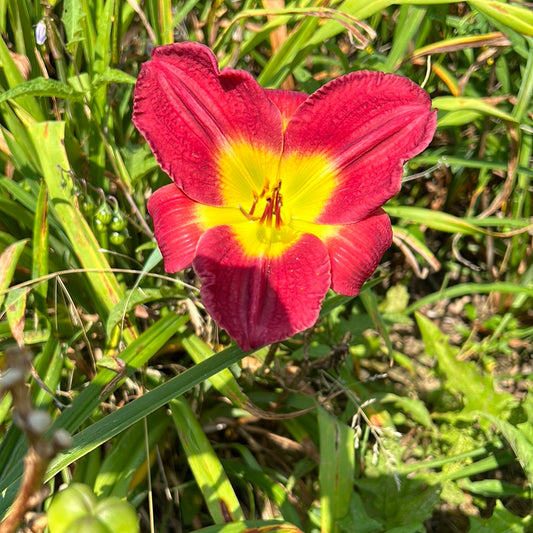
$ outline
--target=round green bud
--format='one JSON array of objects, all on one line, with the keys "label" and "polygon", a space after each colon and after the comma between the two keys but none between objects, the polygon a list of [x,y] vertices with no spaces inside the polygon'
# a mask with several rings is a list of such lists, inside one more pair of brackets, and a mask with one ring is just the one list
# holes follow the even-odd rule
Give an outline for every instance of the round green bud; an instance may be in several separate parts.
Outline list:
[{"label": "round green bud", "polygon": [[86,516],[79,519],[69,527],[69,533],[114,533],[114,530],[110,528],[105,524],[96,516]]},{"label": "round green bud", "polygon": [[118,246],[124,243],[125,239],[125,235],[122,233],[115,231],[114,231],[110,234],[109,239],[110,241],[113,245]]},{"label": "round green bud", "polygon": [[50,533],[72,533],[71,525],[79,519],[91,515],[96,504],[96,498],[93,492],[88,486],[78,483],[72,483],[69,487],[55,495],[49,508],[47,514]]},{"label": "round green bud", "polygon": [[133,506],[117,497],[109,497],[98,502],[95,510],[95,514],[101,522],[105,524],[113,533],[138,533],[140,530],[136,511]]},{"label": "round green bud", "polygon": [[95,214],[95,218],[105,225],[109,225],[111,221],[113,216],[113,212],[110,206],[106,202],[102,202],[98,208]]},{"label": "round green bud", "polygon": [[87,217],[91,217],[93,214],[95,210],[95,204],[93,200],[90,196],[84,196],[81,201],[80,207],[83,214]]},{"label": "round green bud", "polygon": [[125,229],[127,225],[127,221],[126,219],[118,209],[113,212],[113,214],[110,226],[113,231],[119,232]]},{"label": "round green bud", "polygon": [[101,233],[106,233],[107,231],[107,225],[100,220],[100,219],[95,217],[93,221],[93,225],[96,232]]}]

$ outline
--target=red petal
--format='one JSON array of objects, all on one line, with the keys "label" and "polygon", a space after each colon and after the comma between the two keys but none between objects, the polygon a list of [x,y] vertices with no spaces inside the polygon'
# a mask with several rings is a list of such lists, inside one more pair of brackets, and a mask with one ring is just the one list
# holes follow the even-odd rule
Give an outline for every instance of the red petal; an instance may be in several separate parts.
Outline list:
[{"label": "red petal", "polygon": [[341,294],[354,296],[358,294],[362,285],[373,273],[385,251],[390,247],[392,240],[392,231],[389,217],[379,208],[373,215],[356,223],[342,226],[336,235],[327,239],[325,243],[328,249],[331,263],[332,289]]},{"label": "red petal", "polygon": [[285,139],[285,150],[287,154],[323,154],[331,159],[338,170],[338,183],[316,222],[327,224],[341,224],[354,222],[366,217],[400,190],[402,175],[402,166],[405,161],[424,150],[432,139],[436,126],[436,114],[430,110],[431,102],[426,92],[408,79],[397,75],[363,71],[349,74],[332,81],[310,96],[295,112],[286,128]]},{"label": "red petal", "polygon": [[206,309],[213,318],[239,345],[244,350],[256,349],[264,345],[283,340],[312,326],[318,318],[321,303],[330,285],[330,266],[326,248],[319,239],[311,235],[304,235],[280,256],[272,258],[245,255],[228,225],[211,228],[201,239],[193,266],[202,282],[201,295]]},{"label": "red petal", "polygon": [[217,158],[228,142],[246,142],[258,149],[268,149],[279,153],[282,145],[282,126],[279,113],[264,91],[248,72],[227,69],[220,73],[215,56],[207,47],[197,43],[180,43],[154,48],[151,61],[144,64],[138,78],[135,90],[133,120],[134,124],[145,137],[161,167],[190,198],[208,205],[223,205]]},{"label": "red petal", "polygon": [[300,92],[277,89],[267,89],[266,92],[271,101],[274,103],[281,113],[283,124],[286,124],[296,110],[308,97],[308,95]]},{"label": "red petal", "polygon": [[176,185],[171,184],[160,188],[149,198],[147,206],[149,212],[153,219],[155,236],[163,257],[165,270],[169,272],[177,272],[191,266],[196,250],[197,244],[204,230],[197,222],[196,208],[197,204],[182,193]]}]

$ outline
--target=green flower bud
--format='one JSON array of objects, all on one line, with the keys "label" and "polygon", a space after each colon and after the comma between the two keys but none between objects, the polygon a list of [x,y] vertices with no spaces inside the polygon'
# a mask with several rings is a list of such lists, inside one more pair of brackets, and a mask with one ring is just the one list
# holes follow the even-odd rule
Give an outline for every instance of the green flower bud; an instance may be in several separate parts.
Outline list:
[{"label": "green flower bud", "polygon": [[71,526],[80,518],[91,515],[96,504],[96,498],[93,492],[88,486],[78,483],[72,483],[69,487],[55,495],[49,508],[47,514],[50,533],[72,533]]},{"label": "green flower bud", "polygon": [[110,206],[105,201],[100,204],[95,214],[95,218],[104,224],[109,225],[111,221],[113,216],[113,212]]},{"label": "green flower bud", "polygon": [[110,234],[109,239],[112,244],[116,246],[119,246],[124,243],[125,239],[125,235],[124,234],[117,231],[114,231]]},{"label": "green flower bud", "polygon": [[122,500],[117,497],[110,497],[98,502],[95,510],[95,514],[101,522],[107,526],[113,533],[139,533],[139,528],[137,514],[133,506],[127,502]]},{"label": "green flower bud", "polygon": [[117,208],[113,213],[112,219],[110,225],[111,229],[116,232],[119,232],[125,229],[127,225],[127,221],[125,217],[123,215]]}]

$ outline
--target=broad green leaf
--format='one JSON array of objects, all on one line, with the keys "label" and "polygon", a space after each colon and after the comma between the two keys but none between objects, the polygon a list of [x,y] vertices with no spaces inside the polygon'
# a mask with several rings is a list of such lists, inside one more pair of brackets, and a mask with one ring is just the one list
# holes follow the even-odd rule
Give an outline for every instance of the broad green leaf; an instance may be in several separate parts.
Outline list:
[{"label": "broad green leaf", "polygon": [[[478,413],[481,416],[488,419],[505,438],[513,450],[526,474],[531,487],[533,485],[533,443],[528,437],[520,428],[515,426],[509,422],[486,412],[486,410]],[[533,421],[529,419],[529,426]]]},{"label": "broad green leaf", "polygon": [[[436,505],[439,505],[439,486],[432,486],[418,479],[412,479],[390,472],[382,475],[363,478],[356,481],[357,490],[363,501],[365,510],[370,517],[382,523],[381,529],[375,530],[390,533],[418,533],[424,530],[424,522],[430,518]],[[357,524],[354,522],[352,531],[357,531]]]},{"label": "broad green leaf", "polygon": [[453,393],[460,395],[463,403],[463,408],[459,416],[466,420],[473,420],[480,412],[497,417],[506,416],[514,403],[512,395],[505,393],[497,393],[491,376],[482,374],[477,366],[472,362],[461,361],[457,357],[457,350],[450,345],[447,337],[428,319],[417,312],[415,315],[421,334],[428,355],[436,357],[438,363],[439,371],[446,376],[445,387]]},{"label": "broad green leaf", "polygon": [[529,489],[507,482],[496,479],[483,479],[479,481],[471,481],[468,479],[462,479],[459,484],[460,488],[471,493],[491,498],[506,497],[511,497],[516,496],[529,499],[530,493]]},{"label": "broad green leaf", "polygon": [[258,78],[258,82],[263,86],[267,88],[277,88],[292,70],[292,63],[296,58],[301,49],[304,48],[310,38],[316,30],[319,20],[317,17],[308,17],[302,21],[298,27],[287,39],[273,56],[268,61]]},{"label": "broad green leaf", "polygon": [[434,429],[435,426],[432,420],[431,415],[426,406],[425,403],[420,400],[403,396],[399,396],[393,393],[389,393],[379,399],[381,403],[393,403],[395,407],[402,410],[416,422],[430,429]]},{"label": "broad green leaf", "polygon": [[83,99],[84,93],[77,91],[71,86],[56,80],[45,78],[35,78],[30,80],[25,81],[6,91],[0,95],[0,103],[9,100],[18,98],[24,96],[40,96],[61,98],[79,102]]},{"label": "broad green leaf", "polygon": [[393,349],[385,322],[379,310],[376,297],[372,290],[370,289],[360,292],[359,297],[368,315],[371,319],[374,325],[374,328],[378,331],[386,346],[389,354],[393,353]]},{"label": "broad green leaf", "polygon": [[530,389],[525,399],[521,405],[525,412],[527,417],[527,421],[517,424],[517,426],[531,443],[533,443],[533,391]]},{"label": "broad green leaf", "polygon": [[475,121],[483,116],[481,112],[477,111],[469,110],[462,110],[460,111],[451,111],[444,114],[438,118],[437,125],[438,129],[442,128],[462,126],[464,125],[471,124]]},{"label": "broad green leaf", "polygon": [[[108,69],[111,58],[111,37],[113,30],[113,26],[120,22],[113,15],[113,11],[115,0],[107,0],[98,4],[99,10],[92,9],[88,4],[86,14],[89,17],[89,13],[93,17],[96,28],[96,36],[94,50],[94,55],[93,72],[97,74],[104,74]],[[102,93],[102,104],[105,99],[105,94]]]},{"label": "broad green leaf", "polygon": [[396,70],[407,54],[410,46],[415,35],[420,29],[420,25],[426,15],[427,10],[408,5],[404,5],[400,9],[398,21],[395,27],[394,33],[392,41],[392,46],[387,56],[385,63],[385,69],[388,73]]},{"label": "broad green leaf", "polygon": [[[531,39],[530,40],[529,52],[527,58],[527,62],[522,79],[522,82],[518,93],[513,111],[513,115],[519,122],[523,121],[526,114],[530,109],[530,105],[533,92],[533,43]],[[531,146],[531,140],[530,136],[524,136],[521,143],[523,148],[521,151],[521,156],[519,160],[519,165],[524,161],[526,167],[528,164],[528,159],[527,152],[532,151],[526,148],[527,145]]]},{"label": "broad green leaf", "polygon": [[7,8],[7,4],[8,0],[0,0],[0,32],[5,33],[6,31],[6,24]]},{"label": "broad green leaf", "polygon": [[356,492],[352,490],[351,495],[349,514],[338,521],[339,530],[344,533],[353,533],[355,530],[358,533],[375,533],[383,530],[383,524],[377,520],[370,517],[368,514],[362,499],[360,495]]},{"label": "broad green leaf", "polygon": [[34,366],[37,373],[48,388],[48,390],[43,389],[40,385],[36,384],[32,387],[34,392],[33,396],[36,407],[45,408],[51,404],[53,399],[48,391],[56,391],[61,377],[64,361],[61,352],[61,347],[59,339],[55,335],[50,335],[46,340],[41,352],[36,357],[34,361]]}]

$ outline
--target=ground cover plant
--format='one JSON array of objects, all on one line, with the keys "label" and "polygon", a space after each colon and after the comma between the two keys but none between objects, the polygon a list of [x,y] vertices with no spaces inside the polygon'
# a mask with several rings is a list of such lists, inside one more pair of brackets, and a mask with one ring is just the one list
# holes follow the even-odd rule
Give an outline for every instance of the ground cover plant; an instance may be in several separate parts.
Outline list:
[{"label": "ground cover plant", "polygon": [[[532,311],[533,289],[531,187],[533,56],[533,16],[526,3],[473,0],[468,2],[359,0],[323,2],[160,0],[66,0],[44,3],[0,1],[0,390],[0,531],[63,531],[83,526],[95,531],[132,531],[132,508],[137,514],[140,531],[202,531],[445,532],[524,532],[532,528],[531,484],[533,480]],[[194,271],[166,274],[146,205],[152,193],[170,182],[132,121],[134,85],[154,46],[184,41],[202,43],[212,49],[220,65],[250,72],[263,88],[295,90],[310,94],[342,75],[363,70],[401,74],[426,90],[437,112],[437,130],[429,147],[406,163],[401,191],[384,206],[393,224],[393,243],[357,297],[327,292],[317,324],[287,339],[245,354],[205,311]]]}]

